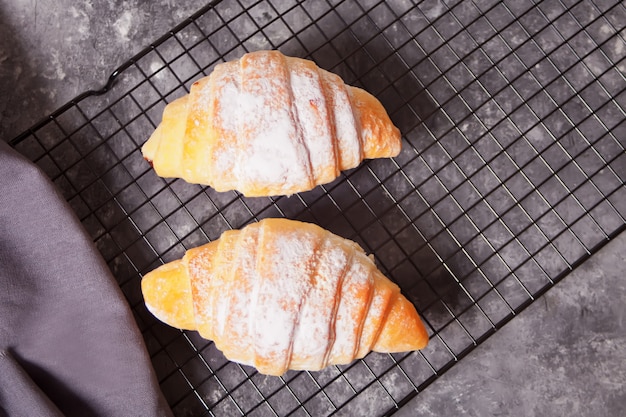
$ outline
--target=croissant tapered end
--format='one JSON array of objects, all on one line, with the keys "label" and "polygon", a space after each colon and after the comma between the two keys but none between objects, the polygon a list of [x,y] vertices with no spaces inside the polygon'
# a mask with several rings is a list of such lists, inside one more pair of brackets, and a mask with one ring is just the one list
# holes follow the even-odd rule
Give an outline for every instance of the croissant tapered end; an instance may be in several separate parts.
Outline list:
[{"label": "croissant tapered end", "polygon": [[363,155],[363,159],[372,159],[384,157],[395,157],[401,152],[401,135],[399,130],[391,121],[385,109],[379,100],[365,90],[355,87],[350,87],[350,92],[351,100],[358,122],[362,129]]},{"label": "croissant tapered end", "polygon": [[427,331],[414,306],[405,298],[401,296],[398,296],[392,301],[389,313],[377,340],[371,350],[382,353],[393,353],[411,351],[423,349],[427,345],[429,338]]},{"label": "croissant tapered end", "polygon": [[176,177],[183,167],[181,165],[184,148],[183,140],[185,129],[185,121],[187,117],[188,110],[187,105],[187,96],[184,96],[167,105],[164,111],[162,122],[157,128],[146,143],[142,147],[142,153],[145,159],[151,163],[156,173],[162,177]]},{"label": "croissant tapered end", "polygon": [[341,171],[357,167],[364,159],[393,157],[399,154],[402,142],[400,134],[379,100],[365,90],[347,85],[336,75],[320,68],[312,61],[284,55],[278,51],[255,51],[238,59],[216,65],[211,74],[194,82],[188,95],[174,101],[165,107],[162,121],[142,148],[144,158],[151,162],[156,173],[162,177],[181,178],[191,183],[211,186],[218,191],[236,190],[249,197],[287,195],[310,190],[318,185],[329,183],[338,177]]},{"label": "croissant tapered end", "polygon": [[147,274],[141,281],[141,287],[146,306],[151,313],[157,318],[173,327],[190,330],[194,330],[196,327],[193,306],[190,281],[187,273],[187,268],[183,260],[178,260],[167,264],[163,265]]}]

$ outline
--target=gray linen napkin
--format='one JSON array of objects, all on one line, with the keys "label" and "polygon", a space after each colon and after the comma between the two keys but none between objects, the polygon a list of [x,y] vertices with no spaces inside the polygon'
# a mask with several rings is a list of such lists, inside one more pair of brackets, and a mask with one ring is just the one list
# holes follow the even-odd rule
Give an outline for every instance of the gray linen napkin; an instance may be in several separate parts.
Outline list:
[{"label": "gray linen napkin", "polygon": [[0,415],[15,416],[172,416],[160,391],[141,335],[119,288],[106,265],[74,214],[48,178],[33,164],[0,140]]}]

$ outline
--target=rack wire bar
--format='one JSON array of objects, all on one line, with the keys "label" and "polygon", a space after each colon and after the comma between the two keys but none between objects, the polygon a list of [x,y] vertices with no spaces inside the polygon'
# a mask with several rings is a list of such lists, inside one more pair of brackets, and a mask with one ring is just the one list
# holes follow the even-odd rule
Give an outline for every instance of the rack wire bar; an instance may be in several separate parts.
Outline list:
[{"label": "rack wire bar", "polygon": [[[133,309],[167,400],[177,416],[259,415],[264,416],[391,415],[626,227],[626,7],[622,1],[600,0],[494,1],[327,0],[323,1],[224,0],[211,2],[112,73],[104,87],[85,92],[13,140],[13,146],[36,163],[52,178],[93,238]],[[144,307],[139,284],[143,274],[182,255],[186,249],[216,239],[223,231],[265,218],[281,216],[313,222],[359,243],[375,256],[382,271],[413,301],[427,324],[432,341],[424,351],[400,354],[372,354],[347,366],[334,366],[320,372],[289,372],[281,378],[259,375],[254,369],[227,361],[209,340],[159,323]],[[329,184],[290,197],[253,198],[157,177],[138,150],[159,122],[165,104],[185,93],[196,79],[209,74],[215,65],[256,49],[278,49],[289,55],[307,58],[378,96],[403,134],[403,150],[397,158],[368,161]]]}]

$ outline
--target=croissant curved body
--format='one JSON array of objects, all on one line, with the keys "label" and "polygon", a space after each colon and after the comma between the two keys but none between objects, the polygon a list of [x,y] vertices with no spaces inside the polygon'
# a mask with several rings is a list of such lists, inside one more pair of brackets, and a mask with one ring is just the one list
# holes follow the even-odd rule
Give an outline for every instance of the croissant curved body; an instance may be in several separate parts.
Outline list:
[{"label": "croissant curved body", "polygon": [[160,320],[174,327],[198,331],[202,336],[213,341],[229,360],[253,366],[266,375],[281,375],[288,370],[319,370],[331,364],[346,364],[371,352],[400,352],[420,349],[427,345],[428,335],[414,307],[400,292],[399,287],[386,278],[357,244],[333,234],[315,225],[286,219],[266,219],[237,230],[225,232],[218,240],[187,251],[183,258],[164,265],[145,275],[142,281],[142,289],[147,308]]},{"label": "croissant curved body", "polygon": [[243,55],[240,59],[218,64],[210,75],[195,82],[190,89],[190,93],[172,102],[165,107],[161,123],[142,148],[143,156],[151,162],[158,176],[182,178],[188,182],[211,186],[218,191],[237,190],[246,196],[288,195],[309,190],[320,184],[331,182],[344,170],[356,167],[365,159],[396,156],[400,152],[401,142],[399,131],[393,124],[380,102],[364,90],[346,85],[339,76],[319,68],[312,61],[286,56],[277,51],[258,51]]}]

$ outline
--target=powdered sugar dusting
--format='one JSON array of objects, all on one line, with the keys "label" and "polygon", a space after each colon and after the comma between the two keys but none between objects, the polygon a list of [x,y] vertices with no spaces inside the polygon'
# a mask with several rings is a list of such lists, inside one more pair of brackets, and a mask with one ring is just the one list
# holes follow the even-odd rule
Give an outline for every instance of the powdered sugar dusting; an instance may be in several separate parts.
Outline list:
[{"label": "powdered sugar dusting", "polygon": [[229,280],[228,284],[233,286],[232,291],[228,291],[228,299],[222,302],[228,305],[228,314],[226,327],[229,331],[224,336],[227,341],[223,350],[227,356],[237,355],[248,362],[252,360],[253,356],[250,351],[253,341],[250,335],[250,321],[254,319],[254,309],[249,308],[256,296],[256,290],[258,279],[256,272],[256,261],[258,228],[246,228],[239,233],[236,245],[234,249],[235,254],[231,268],[236,279]]},{"label": "powdered sugar dusting", "polygon": [[367,311],[372,297],[373,287],[371,272],[368,264],[363,262],[359,257],[354,257],[346,272],[343,282],[339,304],[336,317],[335,325],[336,337],[329,358],[330,363],[344,364],[352,361],[359,347],[359,342]]},{"label": "powdered sugar dusting", "polygon": [[347,91],[347,87],[339,76],[323,70],[321,74],[327,94],[328,94],[334,121],[336,139],[338,144],[339,160],[341,165],[340,169],[347,169],[355,167],[359,165],[363,158],[363,154],[360,133],[357,127],[351,102]]},{"label": "powdered sugar dusting", "polygon": [[239,80],[233,70],[239,66],[231,65],[229,71],[225,72],[220,77],[217,72],[213,72],[215,80],[214,82],[215,94],[220,96],[219,100],[216,100],[216,107],[214,115],[213,126],[219,126],[223,131],[225,136],[237,135],[240,122],[240,112],[234,112],[233,109],[238,109],[240,100],[239,95]]},{"label": "powdered sugar dusting", "polygon": [[312,188],[307,150],[302,143],[291,109],[291,95],[288,75],[284,57],[276,52],[265,54],[248,54],[241,57],[241,88],[238,108],[231,110],[242,113],[241,138],[245,138],[247,142],[240,147],[240,159],[237,173],[240,180],[239,189],[244,190],[249,187],[255,188],[284,186],[288,191],[290,183]]},{"label": "powdered sugar dusting", "polygon": [[223,233],[218,242],[219,245],[215,263],[213,278],[213,286],[217,289],[213,305],[212,316],[215,342],[219,342],[222,339],[228,339],[231,330],[227,325],[231,310],[229,301],[233,293],[239,289],[234,286],[234,264],[238,254],[237,239],[238,233],[235,232]]},{"label": "powdered sugar dusting", "polygon": [[318,240],[316,235],[296,229],[279,232],[268,227],[261,227],[258,243],[263,253],[257,258],[257,271],[260,278],[254,335],[254,346],[257,358],[257,367],[262,370],[264,366],[270,365],[281,373],[288,368],[292,348],[293,336],[301,306],[312,286],[311,274],[315,267],[313,258]]},{"label": "powdered sugar dusting", "polygon": [[337,243],[337,239],[329,236],[320,246],[315,255],[317,259],[317,269],[312,280],[313,287],[310,291],[301,309],[298,326],[294,336],[293,353],[291,367],[297,369],[303,368],[312,370],[321,369],[327,365],[328,352],[335,338],[334,322],[339,298],[338,291],[348,262],[350,257],[343,246]]},{"label": "powdered sugar dusting", "polygon": [[235,62],[228,62],[216,66],[210,77],[210,85],[198,93],[201,97],[198,102],[204,102],[209,111],[209,125],[208,130],[217,133],[214,143],[208,145],[212,147],[206,162],[208,168],[211,172],[211,176],[221,185],[220,189],[225,188],[234,188],[238,185],[236,179],[238,172],[236,165],[239,153],[238,146],[241,120],[239,112],[232,110],[238,108],[240,87],[238,72],[239,65]]},{"label": "powdered sugar dusting", "polygon": [[194,310],[198,332],[207,338],[214,339],[213,324],[213,310],[214,300],[216,292],[214,288],[216,281],[214,278],[214,260],[207,246],[187,253],[184,259],[187,263],[188,274],[190,279]]},{"label": "powdered sugar dusting", "polygon": [[285,56],[276,51],[261,51],[244,55],[238,60],[222,63],[216,66],[210,76],[210,82],[200,82],[192,89],[193,97],[188,128],[199,130],[199,137],[209,133],[215,136],[207,143],[206,164],[208,182],[219,190],[236,189],[246,195],[268,195],[288,194],[313,188],[316,184],[329,182],[336,178],[340,170],[355,167],[364,159],[358,121],[355,117],[348,89],[339,76],[320,69],[310,61]]},{"label": "powdered sugar dusting", "polygon": [[307,149],[313,175],[317,182],[327,182],[335,178],[338,172],[336,165],[335,150],[326,101],[317,66],[308,63],[304,60],[296,58],[287,58],[290,69],[290,79],[293,98],[294,116],[296,117],[303,141]]},{"label": "powdered sugar dusting", "polygon": [[[188,265],[194,296],[194,303],[200,334],[213,340],[229,359],[253,365],[263,373],[279,375],[288,369],[321,369],[331,363],[342,364],[351,362],[359,350],[359,342],[363,333],[369,348],[371,335],[377,334],[380,321],[388,303],[388,287],[376,285],[378,277],[374,264],[355,243],[326,232],[316,226],[287,220],[266,219],[238,231],[225,232],[218,242],[217,251],[207,251],[200,257],[190,259]],[[376,328],[362,332],[367,320],[372,321]]]},{"label": "powdered sugar dusting", "polygon": [[373,282],[375,291],[366,316],[364,321],[369,324],[364,327],[361,336],[359,349],[356,355],[358,358],[365,356],[376,342],[381,329],[386,321],[386,314],[390,305],[390,301],[394,295],[392,288],[396,288],[384,284],[376,285],[376,280],[387,280],[377,271],[372,271]]}]

